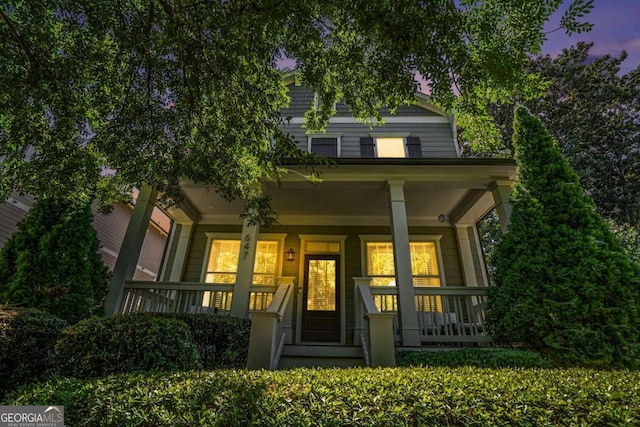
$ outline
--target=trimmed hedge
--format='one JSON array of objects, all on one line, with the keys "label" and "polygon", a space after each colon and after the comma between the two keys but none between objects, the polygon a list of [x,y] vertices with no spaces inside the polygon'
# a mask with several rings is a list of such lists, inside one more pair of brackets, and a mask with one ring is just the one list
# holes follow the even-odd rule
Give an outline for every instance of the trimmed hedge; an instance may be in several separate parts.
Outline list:
[{"label": "trimmed hedge", "polygon": [[189,314],[163,313],[161,314],[145,314],[157,318],[167,318],[180,320],[189,326],[192,338],[198,350],[202,364],[204,369],[228,368],[246,368],[250,330],[250,320],[215,314]]},{"label": "trimmed hedge", "polygon": [[61,375],[82,378],[96,377],[125,372],[145,372],[199,369],[202,365],[195,345],[192,340],[189,328],[184,322],[174,319],[135,315],[125,315],[106,318],[93,318],[87,319],[65,329],[60,339],[55,346],[58,371]]},{"label": "trimmed hedge", "polygon": [[66,324],[64,320],[50,314],[34,309],[10,308],[1,308],[0,313],[0,396],[22,385],[34,382],[46,376],[54,367],[54,347],[57,340]]},{"label": "trimmed hedge", "polygon": [[66,424],[77,426],[109,425],[116,426],[170,425],[175,426],[251,425],[272,426],[292,425],[433,426],[596,425],[640,425],[640,371],[599,371],[583,369],[496,369],[466,368],[342,369],[274,371],[233,371],[185,372],[163,375],[121,375],[89,381],[64,379],[48,382],[11,396],[7,403],[13,405],[57,403],[65,406]]},{"label": "trimmed hedge", "polygon": [[431,352],[409,351],[403,351],[398,353],[396,360],[398,366],[430,366],[453,367],[469,366],[485,368],[552,368],[551,363],[535,352],[513,349],[491,348],[482,349],[478,348],[470,348],[457,350]]}]

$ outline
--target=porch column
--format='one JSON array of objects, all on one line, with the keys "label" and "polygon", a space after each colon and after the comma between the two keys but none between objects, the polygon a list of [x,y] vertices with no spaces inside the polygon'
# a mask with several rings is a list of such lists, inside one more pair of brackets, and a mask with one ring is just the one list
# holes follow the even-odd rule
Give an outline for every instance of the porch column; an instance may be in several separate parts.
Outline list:
[{"label": "porch column", "polygon": [[178,282],[182,279],[182,275],[186,258],[186,254],[188,249],[191,237],[191,233],[193,228],[193,222],[179,223],[180,228],[179,233],[173,237],[178,239],[169,277],[168,280],[172,282]]},{"label": "porch column", "polygon": [[459,251],[460,251],[460,255],[464,276],[466,286],[478,286],[475,268],[469,235],[471,226],[464,224],[456,224],[455,226]]},{"label": "porch column", "polygon": [[512,206],[511,208],[510,197],[511,195],[513,182],[509,181],[495,181],[489,185],[488,190],[492,192],[493,197],[498,216],[500,221],[502,232],[507,233],[508,231]]},{"label": "porch column", "polygon": [[250,287],[252,283],[256,252],[259,229],[258,224],[250,225],[248,219],[245,219],[243,224],[237,270],[236,281],[234,286],[233,295],[230,313],[232,316],[246,318],[248,314]]},{"label": "porch column", "polygon": [[404,180],[387,180],[390,197],[390,214],[396,284],[398,291],[398,306],[403,346],[414,347],[421,347],[421,341],[415,304],[415,294],[413,286],[412,267],[411,262],[408,227],[403,186]]},{"label": "porch column", "polygon": [[105,314],[108,316],[115,314],[115,310],[119,307],[122,297],[122,293],[125,281],[132,280],[144,241],[149,224],[157,196],[158,192],[147,185],[143,185],[139,192],[138,197],[123,240],[114,268],[105,303]]}]

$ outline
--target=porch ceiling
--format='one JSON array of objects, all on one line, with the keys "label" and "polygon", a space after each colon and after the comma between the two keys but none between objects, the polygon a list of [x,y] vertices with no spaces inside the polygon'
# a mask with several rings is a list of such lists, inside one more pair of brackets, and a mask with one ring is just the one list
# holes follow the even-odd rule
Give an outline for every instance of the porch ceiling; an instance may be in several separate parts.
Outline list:
[{"label": "porch ceiling", "polygon": [[[265,183],[262,190],[272,199],[272,204],[279,217],[281,224],[341,224],[345,225],[366,224],[389,224],[387,180],[403,179],[407,214],[410,225],[436,225],[438,216],[443,213],[453,222],[474,222],[492,207],[493,199],[487,189],[493,181],[513,181],[515,177],[515,165],[511,162],[471,164],[467,161],[461,164],[434,165],[394,164],[350,164],[324,169],[322,175],[323,182],[318,185],[309,184],[299,173],[290,173],[283,177],[281,184]],[[242,201],[227,202],[219,197],[214,190],[186,183],[182,188],[188,209],[197,215],[201,223],[241,224],[239,216],[245,206]]]}]

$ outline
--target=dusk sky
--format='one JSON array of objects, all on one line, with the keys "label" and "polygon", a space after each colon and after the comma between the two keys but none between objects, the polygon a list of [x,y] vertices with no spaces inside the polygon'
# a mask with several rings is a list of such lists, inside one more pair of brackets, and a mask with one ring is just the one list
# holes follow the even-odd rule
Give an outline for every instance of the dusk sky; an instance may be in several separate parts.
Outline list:
[{"label": "dusk sky", "polygon": [[[640,65],[640,0],[595,0],[593,10],[583,19],[594,24],[594,28],[590,32],[581,34],[575,34],[569,37],[561,30],[548,35],[548,39],[543,48],[543,53],[550,54],[554,56],[562,51],[562,49],[573,45],[581,41],[594,43],[591,53],[598,56],[608,54],[617,56],[625,49],[629,55],[622,65],[621,73],[627,73]],[[570,0],[565,0],[561,10],[553,16],[546,26],[547,30],[557,28],[562,12],[570,5]]]}]

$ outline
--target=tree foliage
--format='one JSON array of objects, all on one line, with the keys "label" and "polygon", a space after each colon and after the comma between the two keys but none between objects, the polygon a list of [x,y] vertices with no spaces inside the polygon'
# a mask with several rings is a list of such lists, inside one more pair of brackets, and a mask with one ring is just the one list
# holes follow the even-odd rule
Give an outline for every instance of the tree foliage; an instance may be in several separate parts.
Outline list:
[{"label": "tree foliage", "polygon": [[536,114],[557,140],[562,151],[580,178],[581,184],[594,200],[599,212],[619,224],[627,224],[636,228],[640,228],[640,67],[626,74],[620,75],[620,66],[627,55],[594,57],[590,54],[591,44],[580,43],[565,50],[556,58],[545,56],[535,59],[529,64],[528,69],[549,80],[550,84],[542,97],[527,101],[519,97],[513,103],[495,104],[490,109],[502,133],[506,148],[511,149],[513,104],[520,103]]},{"label": "tree foliage", "polygon": [[92,224],[93,217],[89,205],[52,198],[39,198],[35,203],[27,216],[19,223],[18,228],[0,251],[0,303],[9,304],[39,309],[64,319],[71,324],[95,314],[102,314],[104,300],[108,284],[108,272],[98,252],[99,242]]},{"label": "tree foliage", "polygon": [[541,122],[521,107],[515,113],[513,144],[518,165],[518,182],[514,192],[510,231],[496,250],[496,285],[491,289],[489,299],[489,317],[496,336],[503,340],[523,343],[545,353],[558,362],[572,364],[633,366],[638,364],[640,353],[639,333],[640,329],[640,271],[628,258],[618,239],[611,233],[607,224],[595,211],[592,200],[584,194],[578,178]]},{"label": "tree foliage", "polygon": [[[485,107],[487,101],[503,100],[516,93],[531,96],[541,89],[540,79],[523,71],[529,53],[537,53],[544,38],[543,25],[562,0],[501,0],[492,2],[436,0],[426,2],[367,0],[226,1],[148,0],[20,0],[0,6],[0,154],[3,158],[0,192],[4,196],[17,189],[37,195],[69,194],[87,201],[96,196],[105,206],[119,197],[122,191],[146,183],[160,190],[166,199],[179,197],[178,184],[184,179],[213,188],[225,198],[259,199],[258,182],[277,179],[283,172],[282,159],[311,166],[315,159],[298,151],[282,127],[287,122],[276,112],[289,101],[276,62],[285,56],[296,61],[301,81],[318,93],[319,101],[306,115],[309,129],[323,128],[337,98],[344,99],[359,119],[380,118],[379,109],[384,104],[393,109],[411,100],[416,87],[414,76],[418,71],[426,81],[434,102],[449,112],[455,108],[470,133],[486,135],[485,141],[496,141]],[[578,19],[592,7],[589,1],[575,0],[562,25],[569,31],[582,31]],[[35,156],[25,163],[24,150],[27,145],[35,146]],[[269,204],[253,203],[265,210]]]}]

